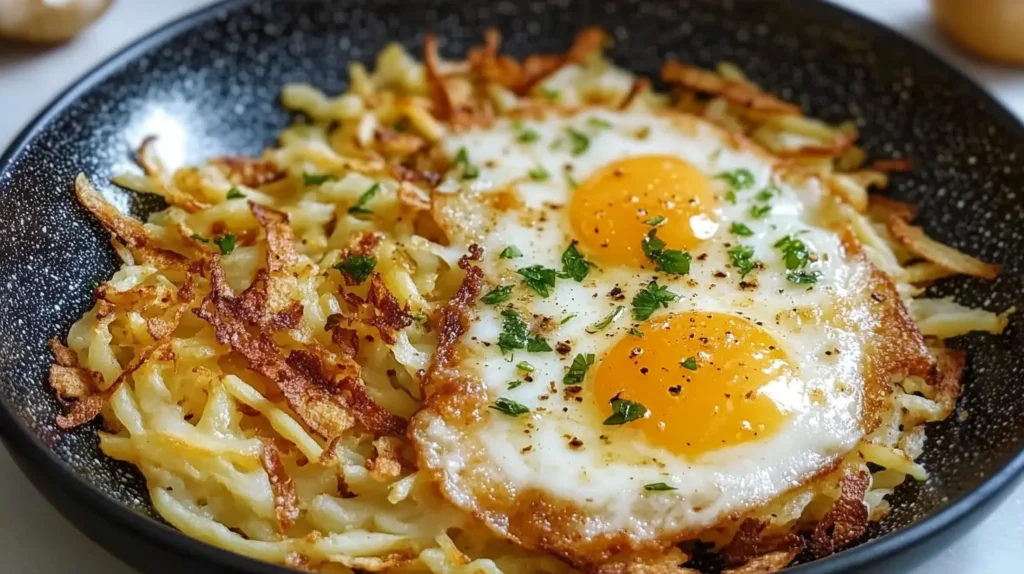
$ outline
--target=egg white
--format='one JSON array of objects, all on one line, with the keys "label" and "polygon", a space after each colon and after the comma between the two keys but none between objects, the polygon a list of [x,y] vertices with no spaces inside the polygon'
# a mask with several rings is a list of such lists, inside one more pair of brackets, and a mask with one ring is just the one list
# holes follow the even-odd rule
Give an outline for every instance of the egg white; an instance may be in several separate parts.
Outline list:
[{"label": "egg white", "polygon": [[[823,205],[831,199],[815,179],[792,185],[773,176],[772,159],[758,150],[732,144],[718,129],[692,119],[682,121],[644,111],[624,112],[589,110],[570,117],[550,117],[518,123],[500,119],[494,126],[448,137],[443,148],[451,158],[464,148],[480,175],[464,182],[455,174],[440,187],[445,193],[470,198],[465,217],[447,222],[446,230],[456,248],[479,242],[487,253],[480,263],[489,286],[521,283],[515,269],[535,265],[561,270],[561,254],[574,237],[567,212],[573,185],[618,159],[645,154],[670,154],[685,160],[708,176],[744,167],[754,175],[755,186],[738,194],[737,202],[718,201],[712,220],[703,222],[708,238],[695,250],[689,275],[673,276],[627,266],[599,265],[581,282],[560,278],[546,299],[519,287],[509,302],[529,323],[548,316],[555,325],[547,340],[568,343],[571,353],[502,353],[496,344],[502,327],[501,306],[478,305],[472,325],[460,342],[460,372],[481,381],[491,402],[505,396],[529,408],[530,414],[514,418],[489,409],[475,424],[460,429],[435,418],[417,438],[424,462],[451,477],[481,474],[518,490],[535,490],[578,508],[586,518],[587,536],[624,531],[634,540],[654,539],[666,533],[699,532],[729,515],[762,504],[827,468],[862,439],[863,393],[862,359],[866,351],[858,334],[836,322],[839,301],[861,298],[867,267],[847,258],[840,237],[823,222]],[[594,413],[585,381],[579,398],[564,395],[562,377],[576,354],[594,353],[599,363],[603,354],[637,324],[629,317],[630,299],[654,278],[682,297],[650,318],[690,311],[710,311],[739,315],[764,327],[780,344],[797,373],[795,381],[761,388],[788,415],[783,427],[773,435],[692,458],[653,446],[629,426],[605,427]],[[818,257],[812,268],[821,274],[814,288],[790,283],[775,241],[795,233]],[[767,266],[753,274],[758,287],[742,289],[740,275],[729,266],[728,248],[740,240],[754,248],[754,258]],[[748,215],[756,193],[773,180],[780,189],[766,218],[754,219]],[[525,205],[521,209],[495,210],[477,199],[514,187]],[[586,152],[575,156],[565,139],[569,126],[587,134],[591,142]],[[460,506],[474,508],[474,494],[452,477],[447,492]],[[597,334],[586,330],[620,305],[626,308],[619,319]],[[532,380],[510,390],[508,382],[525,378],[515,365],[524,359],[533,367]],[[744,221],[755,234],[740,239],[728,232],[731,221]],[[521,259],[501,259],[497,255],[510,244],[523,252]],[[642,485],[663,482],[677,490],[647,493]],[[541,166],[551,177],[536,182],[524,175]],[[516,139],[527,127],[540,137],[526,144]],[[617,285],[626,296],[619,301],[607,295]]]}]

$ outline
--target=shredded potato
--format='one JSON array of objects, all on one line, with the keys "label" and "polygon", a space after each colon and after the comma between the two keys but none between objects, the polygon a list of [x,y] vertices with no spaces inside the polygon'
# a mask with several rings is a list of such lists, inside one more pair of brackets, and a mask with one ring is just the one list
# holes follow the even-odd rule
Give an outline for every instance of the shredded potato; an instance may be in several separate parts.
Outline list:
[{"label": "shredded potato", "polygon": [[[304,83],[284,86],[281,103],[313,120],[282,132],[279,145],[259,158],[223,157],[170,173],[145,141],[137,156],[144,173],[121,173],[112,181],[129,189],[162,195],[170,205],[143,224],[119,213],[81,175],[76,183],[79,201],[110,230],[124,266],[98,288],[95,305],[69,330],[67,346],[55,341],[50,383],[69,409],[57,422],[67,428],[104,416],[101,448],[113,457],[136,465],[145,476],[156,511],[177,529],[211,544],[269,562],[323,572],[552,573],[573,571],[567,564],[497,537],[448,505],[419,472],[404,432],[406,421],[421,406],[420,379],[436,351],[442,355],[461,316],[446,304],[475,279],[431,220],[444,207],[430,197],[438,175],[416,163],[449,131],[487,123],[497,115],[527,115],[545,107],[640,106],[698,114],[785,157],[779,167],[790,177],[820,177],[836,202],[836,223],[907,296],[921,285],[959,272],[992,279],[1000,270],[935,242],[908,223],[917,212],[910,206],[866,191],[889,183],[884,172],[907,169],[905,160],[878,160],[871,171],[861,171],[868,152],[854,146],[856,129],[803,117],[798,107],[760,90],[735,64],[721,63],[717,73],[670,61],[661,74],[676,90],[671,98],[599,56],[603,34],[586,29],[566,55],[536,55],[519,62],[500,54],[496,31],[463,62],[440,61],[433,36],[427,38],[423,65],[394,43],[379,54],[374,71],[353,63],[348,91],[333,98]],[[885,498],[907,477],[923,481],[928,473],[914,460],[921,452],[923,425],[949,416],[958,393],[962,356],[936,348],[940,382],[909,378],[895,385],[881,424],[829,473],[702,537],[720,548],[731,573],[781,570],[806,546],[819,557],[852,542],[889,509]],[[910,299],[908,306],[922,333],[942,340],[971,331],[1002,332],[1008,317],[938,299]],[[625,555],[601,572],[674,571],[687,557],[676,549],[657,557]]]}]

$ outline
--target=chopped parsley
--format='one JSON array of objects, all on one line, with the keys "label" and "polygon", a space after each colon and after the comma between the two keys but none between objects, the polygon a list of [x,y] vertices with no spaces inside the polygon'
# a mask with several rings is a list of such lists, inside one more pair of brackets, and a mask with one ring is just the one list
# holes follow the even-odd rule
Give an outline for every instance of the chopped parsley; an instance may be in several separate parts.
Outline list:
[{"label": "chopped parsley", "polygon": [[588,274],[592,264],[584,259],[576,247],[575,243],[571,243],[568,248],[564,251],[561,258],[563,266],[561,274],[559,276],[563,278],[571,278],[578,282],[583,280]]},{"label": "chopped parsley", "polygon": [[578,188],[578,183],[572,175],[572,174],[566,171],[565,176],[566,181],[570,188],[570,189],[574,189]]},{"label": "chopped parsley", "polygon": [[517,349],[521,349],[525,348],[528,337],[528,329],[526,324],[517,312],[511,309],[507,309],[500,312],[503,318],[502,331],[499,336],[497,344],[504,354]]},{"label": "chopped parsley", "polygon": [[544,98],[551,102],[555,102],[560,96],[560,91],[551,88],[545,87],[541,87],[539,90],[539,94]]},{"label": "chopped parsley", "polygon": [[773,245],[782,252],[784,262],[787,269],[792,270],[800,269],[808,264],[810,260],[810,255],[805,244],[800,240],[787,234]]},{"label": "chopped parsley", "polygon": [[639,330],[635,328],[631,328],[628,330],[628,334],[639,338],[643,338],[644,337],[643,333]]},{"label": "chopped parsley", "polygon": [[612,127],[611,123],[601,118],[596,117],[592,117],[587,120],[588,125],[597,129],[608,129]]},{"label": "chopped parsley", "polygon": [[560,326],[565,324],[577,316],[577,314],[573,313],[572,313],[563,318],[560,322]]},{"label": "chopped parsley", "polygon": [[226,199],[240,199],[246,197],[244,193],[237,187],[233,187],[227,192]]},{"label": "chopped parsley", "polygon": [[793,283],[800,284],[815,284],[821,276],[821,272],[817,271],[796,271],[787,273],[787,280]]},{"label": "chopped parsley", "polygon": [[754,183],[754,176],[750,170],[743,168],[720,173],[715,176],[716,179],[720,179],[726,181],[733,190],[741,190],[750,188]]},{"label": "chopped parsley", "polygon": [[538,181],[546,181],[550,176],[549,172],[542,166],[539,165],[529,171],[528,174],[531,180]]},{"label": "chopped parsley", "polygon": [[734,190],[730,189],[725,194],[725,200],[734,205],[737,203],[737,198],[736,194]]},{"label": "chopped parsley", "polygon": [[223,255],[229,254],[236,248],[237,239],[235,235],[231,233],[228,233],[222,236],[217,237],[212,240],[218,247]]},{"label": "chopped parsley", "polygon": [[603,421],[603,425],[620,425],[642,418],[648,413],[648,409],[642,404],[620,398],[617,396],[610,401],[611,403],[613,414]]},{"label": "chopped parsley", "polygon": [[698,365],[697,362],[696,357],[692,356],[687,358],[680,362],[680,365],[685,368],[694,371],[698,369]]},{"label": "chopped parsley", "polygon": [[773,197],[773,193],[770,188],[765,188],[758,192],[755,196],[756,200],[764,202],[769,201]]},{"label": "chopped parsley", "polygon": [[642,241],[642,250],[649,259],[657,264],[656,270],[672,274],[683,275],[689,272],[691,260],[690,254],[679,250],[665,250],[666,243],[656,236],[657,229],[651,229]]},{"label": "chopped parsley", "polygon": [[550,289],[554,287],[557,274],[555,270],[538,265],[518,269],[517,273],[523,277],[523,282],[531,289],[543,297],[548,297],[550,294]]},{"label": "chopped parsley", "polygon": [[355,215],[362,215],[373,214],[372,210],[366,208],[366,204],[375,197],[380,188],[380,183],[373,183],[367,190],[362,193],[354,205],[348,208],[348,213]]},{"label": "chopped parsley", "polygon": [[745,224],[741,222],[737,222],[733,221],[730,227],[730,230],[733,234],[746,237],[751,236],[755,233]]},{"label": "chopped parsley", "polygon": [[527,341],[526,350],[531,353],[540,352],[548,352],[552,351],[552,348],[547,341],[547,340],[539,336],[534,336]]},{"label": "chopped parsley", "polygon": [[337,176],[330,174],[315,174],[303,173],[303,180],[305,186],[313,186],[320,185],[328,181],[334,181],[338,179]]},{"label": "chopped parsley", "polygon": [[679,250],[667,250],[662,252],[657,261],[658,265],[656,270],[672,274],[683,275],[689,272],[691,260],[691,256],[688,252],[684,252]]},{"label": "chopped parsley", "polygon": [[540,134],[536,131],[530,128],[526,128],[521,131],[517,137],[517,141],[521,143],[530,143],[538,141],[540,138]]},{"label": "chopped parsley", "polygon": [[508,383],[507,388],[508,390],[512,390],[522,385],[523,381],[517,380],[513,380]]},{"label": "chopped parsley", "polygon": [[[504,354],[519,349],[525,349],[529,352],[550,352],[552,349],[546,340],[539,336],[530,336],[528,326],[522,319],[519,313],[509,308],[501,312],[503,319],[502,329],[497,344]],[[521,361],[520,365],[527,364]]]},{"label": "chopped parsley", "polygon": [[643,488],[646,491],[672,491],[678,489],[663,482],[658,482],[660,483],[655,483],[644,485]]},{"label": "chopped parsley", "polygon": [[567,127],[566,130],[569,136],[571,146],[570,151],[573,156],[578,156],[583,154],[590,148],[590,138],[585,134],[571,127]]},{"label": "chopped parsley", "polygon": [[516,368],[525,372],[533,372],[534,368],[529,362],[525,361],[520,361],[522,362],[517,363]]},{"label": "chopped parsley", "polygon": [[481,299],[482,302],[489,305],[493,305],[504,302],[510,299],[512,291],[514,287],[513,285],[501,285],[485,294]]},{"label": "chopped parsley", "polygon": [[591,353],[585,354],[577,354],[563,377],[563,383],[567,385],[578,385],[582,384],[586,376],[588,369],[595,363],[595,355]]},{"label": "chopped parsley", "polygon": [[666,217],[662,216],[654,216],[644,221],[644,224],[655,227],[662,225],[666,221]]},{"label": "chopped parsley", "polygon": [[771,206],[767,204],[756,204],[751,206],[750,211],[750,216],[756,219],[762,218],[766,215],[771,211]]},{"label": "chopped parsley", "polygon": [[210,240],[205,238],[198,234],[193,234],[192,236],[191,234],[191,239],[198,242],[206,244],[210,243]]},{"label": "chopped parsley", "polygon": [[479,171],[478,167],[470,163],[467,151],[465,147],[461,147],[457,153],[453,163],[461,167],[461,178],[464,180],[469,180],[474,179],[479,176]]},{"label": "chopped parsley", "polygon": [[502,259],[512,259],[522,257],[523,253],[515,246],[512,245],[508,246],[500,252],[499,257]]},{"label": "chopped parsley", "polygon": [[350,255],[340,262],[332,266],[348,277],[357,284],[364,282],[370,275],[373,271],[377,262],[375,257],[366,255]]},{"label": "chopped parsley", "polygon": [[736,245],[728,250],[728,255],[730,256],[733,267],[739,271],[742,277],[744,277],[756,268],[758,263],[752,259],[754,252],[753,247],[742,245]]},{"label": "chopped parsley", "polygon": [[617,306],[614,310],[601,320],[593,324],[586,327],[586,332],[592,334],[596,333],[606,328],[620,317],[624,310],[624,306]]},{"label": "chopped parsley", "polygon": [[657,285],[656,281],[651,281],[648,286],[635,295],[631,302],[632,306],[632,315],[635,320],[642,321],[646,320],[660,307],[668,307],[668,303],[678,300],[679,296],[675,293],[669,291],[667,287]]},{"label": "chopped parsley", "polygon": [[502,397],[496,400],[494,404],[488,407],[513,417],[517,417],[530,412],[529,408],[513,400]]}]

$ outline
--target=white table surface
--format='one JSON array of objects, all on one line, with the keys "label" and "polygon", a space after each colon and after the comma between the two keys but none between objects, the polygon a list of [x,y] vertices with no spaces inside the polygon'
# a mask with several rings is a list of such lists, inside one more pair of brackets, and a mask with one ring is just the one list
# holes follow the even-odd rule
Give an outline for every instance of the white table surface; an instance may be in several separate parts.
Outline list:
[{"label": "white table surface", "polygon": [[[0,149],[6,146],[24,124],[66,85],[125,44],[172,19],[211,2],[208,0],[116,0],[112,8],[100,21],[73,42],[54,49],[39,51],[0,45]],[[134,572],[82,535],[52,509],[16,468],[5,449],[0,448],[0,513],[7,518],[0,521],[0,571],[24,574],[65,572],[115,574],[130,574]],[[914,570],[913,574],[975,573],[992,574],[1022,570],[1024,561],[1024,484],[1020,485],[1008,500],[974,531]],[[1024,117],[1024,71],[991,66],[971,60],[951,47],[934,27],[927,10],[927,0],[832,0],[887,24],[937,52],[985,86],[1020,117]]]}]

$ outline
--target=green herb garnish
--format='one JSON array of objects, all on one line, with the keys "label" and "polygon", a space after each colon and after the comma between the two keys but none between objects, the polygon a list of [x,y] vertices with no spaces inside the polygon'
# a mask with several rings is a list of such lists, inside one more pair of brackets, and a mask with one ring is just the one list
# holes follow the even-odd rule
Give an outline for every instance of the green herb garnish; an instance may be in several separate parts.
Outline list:
[{"label": "green herb garnish", "polygon": [[644,485],[643,488],[646,491],[672,491],[678,489],[663,482],[659,483],[655,483]]},{"label": "green herb garnish", "polygon": [[648,286],[635,295],[631,302],[632,306],[632,315],[635,320],[642,321],[646,320],[657,310],[659,306],[668,308],[668,303],[678,300],[679,295],[669,291],[667,287],[657,285],[656,281],[651,281]]},{"label": "green herb garnish", "polygon": [[539,336],[534,336],[527,341],[526,350],[531,353],[542,352],[550,352],[552,349],[547,340]]},{"label": "green herb garnish", "polygon": [[530,128],[526,128],[521,131],[517,137],[517,141],[521,143],[531,143],[540,140],[540,134],[536,131]]},{"label": "green herb garnish", "polygon": [[782,252],[784,262],[787,269],[792,270],[800,269],[808,264],[810,260],[810,254],[802,241],[787,234],[773,245]]},{"label": "green herb garnish", "polygon": [[227,193],[226,198],[230,200],[235,199],[240,199],[246,197],[244,193],[237,187],[231,187]]},{"label": "green herb garnish", "polygon": [[355,204],[348,208],[348,213],[355,215],[362,215],[373,214],[372,210],[365,207],[367,203],[373,199],[380,188],[380,183],[374,183],[365,191],[360,195]]},{"label": "green herb garnish", "polygon": [[561,259],[563,266],[560,276],[564,278],[571,278],[579,282],[583,280],[588,274],[592,264],[585,260],[576,247],[575,243],[571,243],[567,249],[563,252]]},{"label": "green herb garnish", "polygon": [[603,425],[620,425],[642,418],[648,413],[648,409],[642,404],[627,400],[621,399],[617,396],[610,401],[611,403],[613,414],[604,421]]},{"label": "green herb garnish", "polygon": [[571,146],[570,151],[573,156],[578,156],[583,154],[589,149],[590,143],[590,138],[585,134],[571,127],[567,127],[566,130],[569,136]]},{"label": "green herb garnish", "polygon": [[800,284],[815,284],[821,276],[821,272],[817,271],[796,271],[787,273],[787,280],[793,283]]},{"label": "green herb garnish", "polygon": [[574,190],[578,188],[579,184],[575,179],[569,172],[565,172],[565,177],[566,181],[570,188]]},{"label": "green herb garnish", "polygon": [[611,123],[601,118],[596,117],[592,117],[587,120],[587,124],[592,127],[599,129],[608,129],[612,127]]},{"label": "green herb garnish", "polygon": [[735,190],[742,190],[751,187],[754,183],[754,176],[750,170],[743,168],[720,173],[715,176],[716,179],[720,179],[726,181],[731,188]]},{"label": "green herb garnish", "polygon": [[338,181],[338,176],[331,174],[313,174],[303,173],[303,181],[306,186],[314,186],[322,184],[329,181]]},{"label": "green herb garnish", "polygon": [[680,362],[680,365],[685,368],[694,371],[698,368],[696,357],[692,356]]},{"label": "green herb garnish", "polygon": [[528,174],[531,180],[538,181],[546,181],[550,176],[549,172],[541,166],[539,165],[529,171]]},{"label": "green herb garnish", "polygon": [[502,397],[497,399],[494,404],[488,407],[513,417],[517,417],[530,412],[529,408],[513,400]]},{"label": "green herb garnish", "polygon": [[500,252],[499,257],[502,259],[512,259],[522,257],[523,253],[515,246],[508,246]]},{"label": "green herb garnish", "polygon": [[523,277],[523,282],[531,289],[543,297],[548,297],[550,294],[550,289],[554,287],[557,274],[555,270],[538,265],[518,269],[517,273]]},{"label": "green herb garnish", "polygon": [[507,386],[507,390],[512,390],[522,385],[523,381],[517,380],[513,380],[515,381],[510,381]]},{"label": "green herb garnish", "polygon": [[595,362],[595,355],[591,353],[585,354],[577,354],[563,377],[563,383],[566,385],[579,385],[583,383],[588,370]]},{"label": "green herb garnish", "polygon": [[560,322],[560,326],[565,324],[577,316],[577,314],[576,313],[572,313],[563,318]]},{"label": "green herb garnish", "polygon": [[756,219],[760,219],[766,215],[771,211],[771,206],[767,204],[756,204],[751,206],[750,211],[750,216]]},{"label": "green herb garnish", "polygon": [[724,195],[725,200],[731,204],[735,205],[737,202],[737,197],[735,191],[730,188]]},{"label": "green herb garnish", "polygon": [[541,87],[539,90],[539,94],[544,98],[551,102],[555,102],[560,96],[560,91],[551,88],[545,87]]},{"label": "green herb garnish", "polygon": [[507,309],[500,312],[503,318],[502,331],[499,336],[497,344],[504,354],[517,349],[521,349],[525,348],[528,337],[528,329],[526,324],[517,312],[511,309]]},{"label": "green herb garnish", "polygon": [[350,255],[340,262],[332,266],[345,275],[355,283],[359,284],[365,281],[373,271],[377,262],[375,257],[366,255]]},{"label": "green herb garnish", "polygon": [[458,151],[454,160],[455,165],[461,166],[462,174],[461,176],[463,180],[469,180],[474,179],[479,176],[479,171],[478,167],[470,163],[467,150],[464,146]]},{"label": "green herb garnish", "polygon": [[624,306],[617,306],[614,310],[601,320],[593,324],[586,327],[586,332],[592,334],[596,333],[606,328],[620,317],[624,310]]},{"label": "green herb garnish", "polygon": [[754,252],[753,247],[742,245],[736,245],[728,250],[728,255],[730,256],[733,267],[741,273],[741,277],[744,277],[757,267],[757,262],[752,259]]},{"label": "green herb garnish", "polygon": [[644,221],[644,224],[655,227],[662,225],[666,221],[666,217],[662,216],[654,216]]},{"label": "green herb garnish", "polygon": [[730,227],[730,231],[734,234],[740,236],[751,236],[755,233],[745,224],[741,222],[737,222],[733,221]]},{"label": "green herb garnish", "polygon": [[639,330],[635,328],[631,328],[628,330],[628,334],[639,338],[643,338],[644,337],[643,333]]},{"label": "green herb garnish", "polygon": [[656,270],[668,273],[681,275],[689,272],[691,260],[690,254],[679,250],[665,250],[666,243],[656,236],[657,229],[651,229],[642,241],[642,251],[649,259],[657,264]]},{"label": "green herb garnish", "polygon": [[481,299],[482,302],[489,305],[493,305],[504,302],[510,299],[512,291],[514,287],[513,285],[501,285],[485,294]]},{"label": "green herb garnish", "polygon": [[210,240],[203,237],[198,234],[194,234],[190,236],[192,240],[202,243],[206,244],[210,243]]},{"label": "green herb garnish", "polygon": [[228,233],[220,237],[217,237],[212,240],[219,248],[222,254],[225,255],[229,254],[236,248],[237,239],[235,235],[231,233]]},{"label": "green herb garnish", "polygon": [[315,174],[303,173],[303,181],[305,186],[313,186],[320,185],[328,181],[334,181],[338,179],[337,176],[330,174]]},{"label": "green herb garnish", "polygon": [[516,368],[523,371],[528,372],[533,372],[534,368],[531,364],[526,361],[522,361],[516,364]]}]

